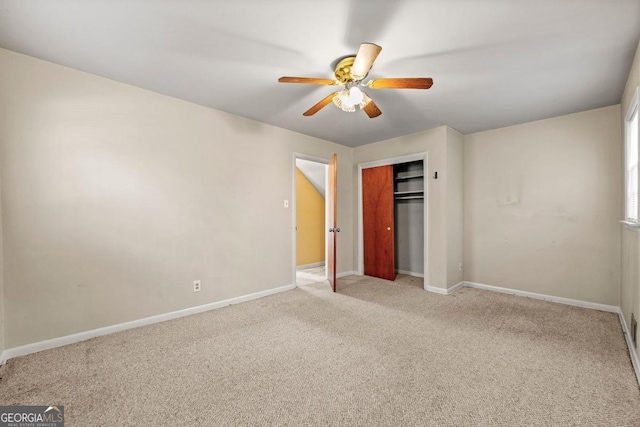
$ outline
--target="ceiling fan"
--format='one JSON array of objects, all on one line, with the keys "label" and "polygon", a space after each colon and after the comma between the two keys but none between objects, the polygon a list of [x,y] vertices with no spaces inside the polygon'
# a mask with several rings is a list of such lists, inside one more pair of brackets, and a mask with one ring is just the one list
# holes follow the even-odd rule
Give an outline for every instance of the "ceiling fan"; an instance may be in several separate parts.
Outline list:
[{"label": "ceiling fan", "polygon": [[365,85],[363,82],[382,48],[376,44],[368,43],[362,43],[356,56],[349,56],[340,60],[335,67],[335,79],[329,79],[302,77],[282,77],[277,80],[282,83],[297,83],[327,85],[333,86],[342,84],[345,88],[331,94],[302,114],[310,117],[333,101],[336,106],[347,112],[354,112],[357,105],[371,118],[379,117],[382,113],[375,103],[360,87],[365,86],[374,89],[388,88],[401,89],[429,89],[433,84],[432,78],[383,78],[369,81]]}]

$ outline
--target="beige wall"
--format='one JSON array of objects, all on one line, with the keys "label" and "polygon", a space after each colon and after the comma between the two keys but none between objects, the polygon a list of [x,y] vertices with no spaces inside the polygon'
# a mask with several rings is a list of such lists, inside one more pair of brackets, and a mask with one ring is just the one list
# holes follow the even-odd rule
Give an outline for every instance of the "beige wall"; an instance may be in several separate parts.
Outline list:
[{"label": "beige wall", "polygon": [[622,166],[621,161],[620,106],[604,108],[501,129],[465,136],[465,280],[520,290],[611,305],[619,306],[620,278],[620,231]]},{"label": "beige wall", "polygon": [[[639,278],[640,258],[638,231],[621,226],[622,230],[622,261],[621,300],[621,308],[628,325],[630,326],[631,312],[635,314],[636,320],[640,314],[640,287]],[[621,105],[622,109],[621,114],[621,128],[624,136],[624,122],[635,90],[640,84],[640,43],[639,43],[622,98]]]},{"label": "beige wall", "polygon": [[[6,331],[5,347],[9,348],[295,283],[293,263],[293,210],[283,208],[283,200],[293,198],[293,152],[329,159],[332,153],[338,153],[338,217],[342,230],[339,237],[337,271],[352,271],[353,235],[349,225],[353,219],[352,149],[172,98],[0,49],[0,141],[5,267],[4,286]],[[192,280],[202,279],[202,292],[192,293]]]},{"label": "beige wall", "polygon": [[[640,82],[640,53],[636,57],[622,102],[623,112],[616,106],[462,137],[446,126],[353,149],[256,122],[0,49],[0,167],[2,216],[0,270],[0,350],[294,283],[292,210],[283,208],[282,200],[293,198],[293,152],[327,159],[338,152],[338,221],[341,228],[338,244],[338,272],[357,270],[357,164],[428,151],[428,169],[425,181],[429,206],[428,284],[445,289],[463,280],[607,304],[622,305],[625,316],[640,312],[639,266],[640,244],[637,233],[625,229],[620,237],[622,198],[622,150],[620,124],[632,91]],[[192,280],[203,280],[203,292],[192,293]],[[459,261],[464,263],[464,275],[458,269]]]},{"label": "beige wall", "polygon": [[446,204],[447,238],[447,287],[449,288],[463,281],[463,271],[460,270],[459,264],[464,262],[463,246],[464,212],[464,136],[451,128],[447,128],[447,172],[445,177],[446,181],[446,194],[447,200]]},{"label": "beige wall", "polygon": [[[357,187],[358,180],[357,173],[357,164],[423,152],[428,152],[428,166],[425,171],[425,188],[428,200],[428,285],[446,289],[447,281],[447,260],[446,241],[447,237],[446,214],[446,181],[445,177],[447,165],[447,127],[443,126],[435,129],[358,147],[353,150],[353,156],[354,166],[353,171],[354,193],[354,230],[357,230],[357,214],[358,210]],[[357,257],[359,240],[356,232],[354,236],[354,261],[359,262]],[[439,180],[431,179],[435,171],[438,171]]]}]

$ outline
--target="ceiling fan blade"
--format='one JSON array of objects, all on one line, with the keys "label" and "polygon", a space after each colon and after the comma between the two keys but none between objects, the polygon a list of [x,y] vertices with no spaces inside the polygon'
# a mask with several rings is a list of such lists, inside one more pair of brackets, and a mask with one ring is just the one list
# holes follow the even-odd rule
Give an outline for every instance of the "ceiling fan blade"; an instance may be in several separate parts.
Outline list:
[{"label": "ceiling fan blade", "polygon": [[393,88],[400,89],[398,88],[417,89],[429,89],[433,84],[433,78],[381,78],[383,79],[378,79],[368,82],[367,86],[375,89],[386,88]]},{"label": "ceiling fan blade", "polygon": [[285,76],[278,79],[278,82],[285,83],[300,83],[309,84],[330,85],[336,85],[335,80],[327,79],[316,78],[300,77],[289,77]]},{"label": "ceiling fan blade", "polygon": [[339,92],[336,92],[329,95],[316,104],[308,110],[302,114],[305,116],[311,116],[313,115],[330,103],[333,99],[338,93]]},{"label": "ceiling fan blade", "polygon": [[357,54],[353,65],[351,68],[351,75],[356,80],[360,80],[366,76],[373,64],[382,49],[380,46],[370,43],[362,43]]},{"label": "ceiling fan blade", "polygon": [[382,113],[373,100],[369,102],[362,108],[368,116],[372,119],[381,115]]}]

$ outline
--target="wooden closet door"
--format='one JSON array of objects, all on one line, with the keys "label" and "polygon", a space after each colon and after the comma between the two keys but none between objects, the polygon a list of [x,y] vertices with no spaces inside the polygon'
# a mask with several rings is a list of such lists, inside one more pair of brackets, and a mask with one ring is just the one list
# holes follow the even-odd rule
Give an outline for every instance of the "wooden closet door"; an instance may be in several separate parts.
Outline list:
[{"label": "wooden closet door", "polygon": [[364,274],[389,280],[395,280],[394,233],[394,208],[393,165],[362,169],[363,220],[364,260]]}]

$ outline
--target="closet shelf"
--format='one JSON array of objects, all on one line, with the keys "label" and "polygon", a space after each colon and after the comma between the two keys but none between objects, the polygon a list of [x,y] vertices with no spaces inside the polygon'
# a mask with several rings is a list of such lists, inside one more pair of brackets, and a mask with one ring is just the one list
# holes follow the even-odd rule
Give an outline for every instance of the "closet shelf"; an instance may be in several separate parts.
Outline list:
[{"label": "closet shelf", "polygon": [[398,191],[394,192],[394,195],[398,196],[409,195],[413,195],[424,194],[424,191],[422,190],[412,190],[408,191]]},{"label": "closet shelf", "polygon": [[395,199],[395,200],[400,201],[405,200],[424,199],[424,196],[422,195],[412,195],[410,196],[397,196]]},{"label": "closet shelf", "polygon": [[420,173],[422,174],[416,174],[401,176],[396,176],[395,179],[398,180],[406,180],[418,178],[423,178],[424,176],[424,174]]}]

